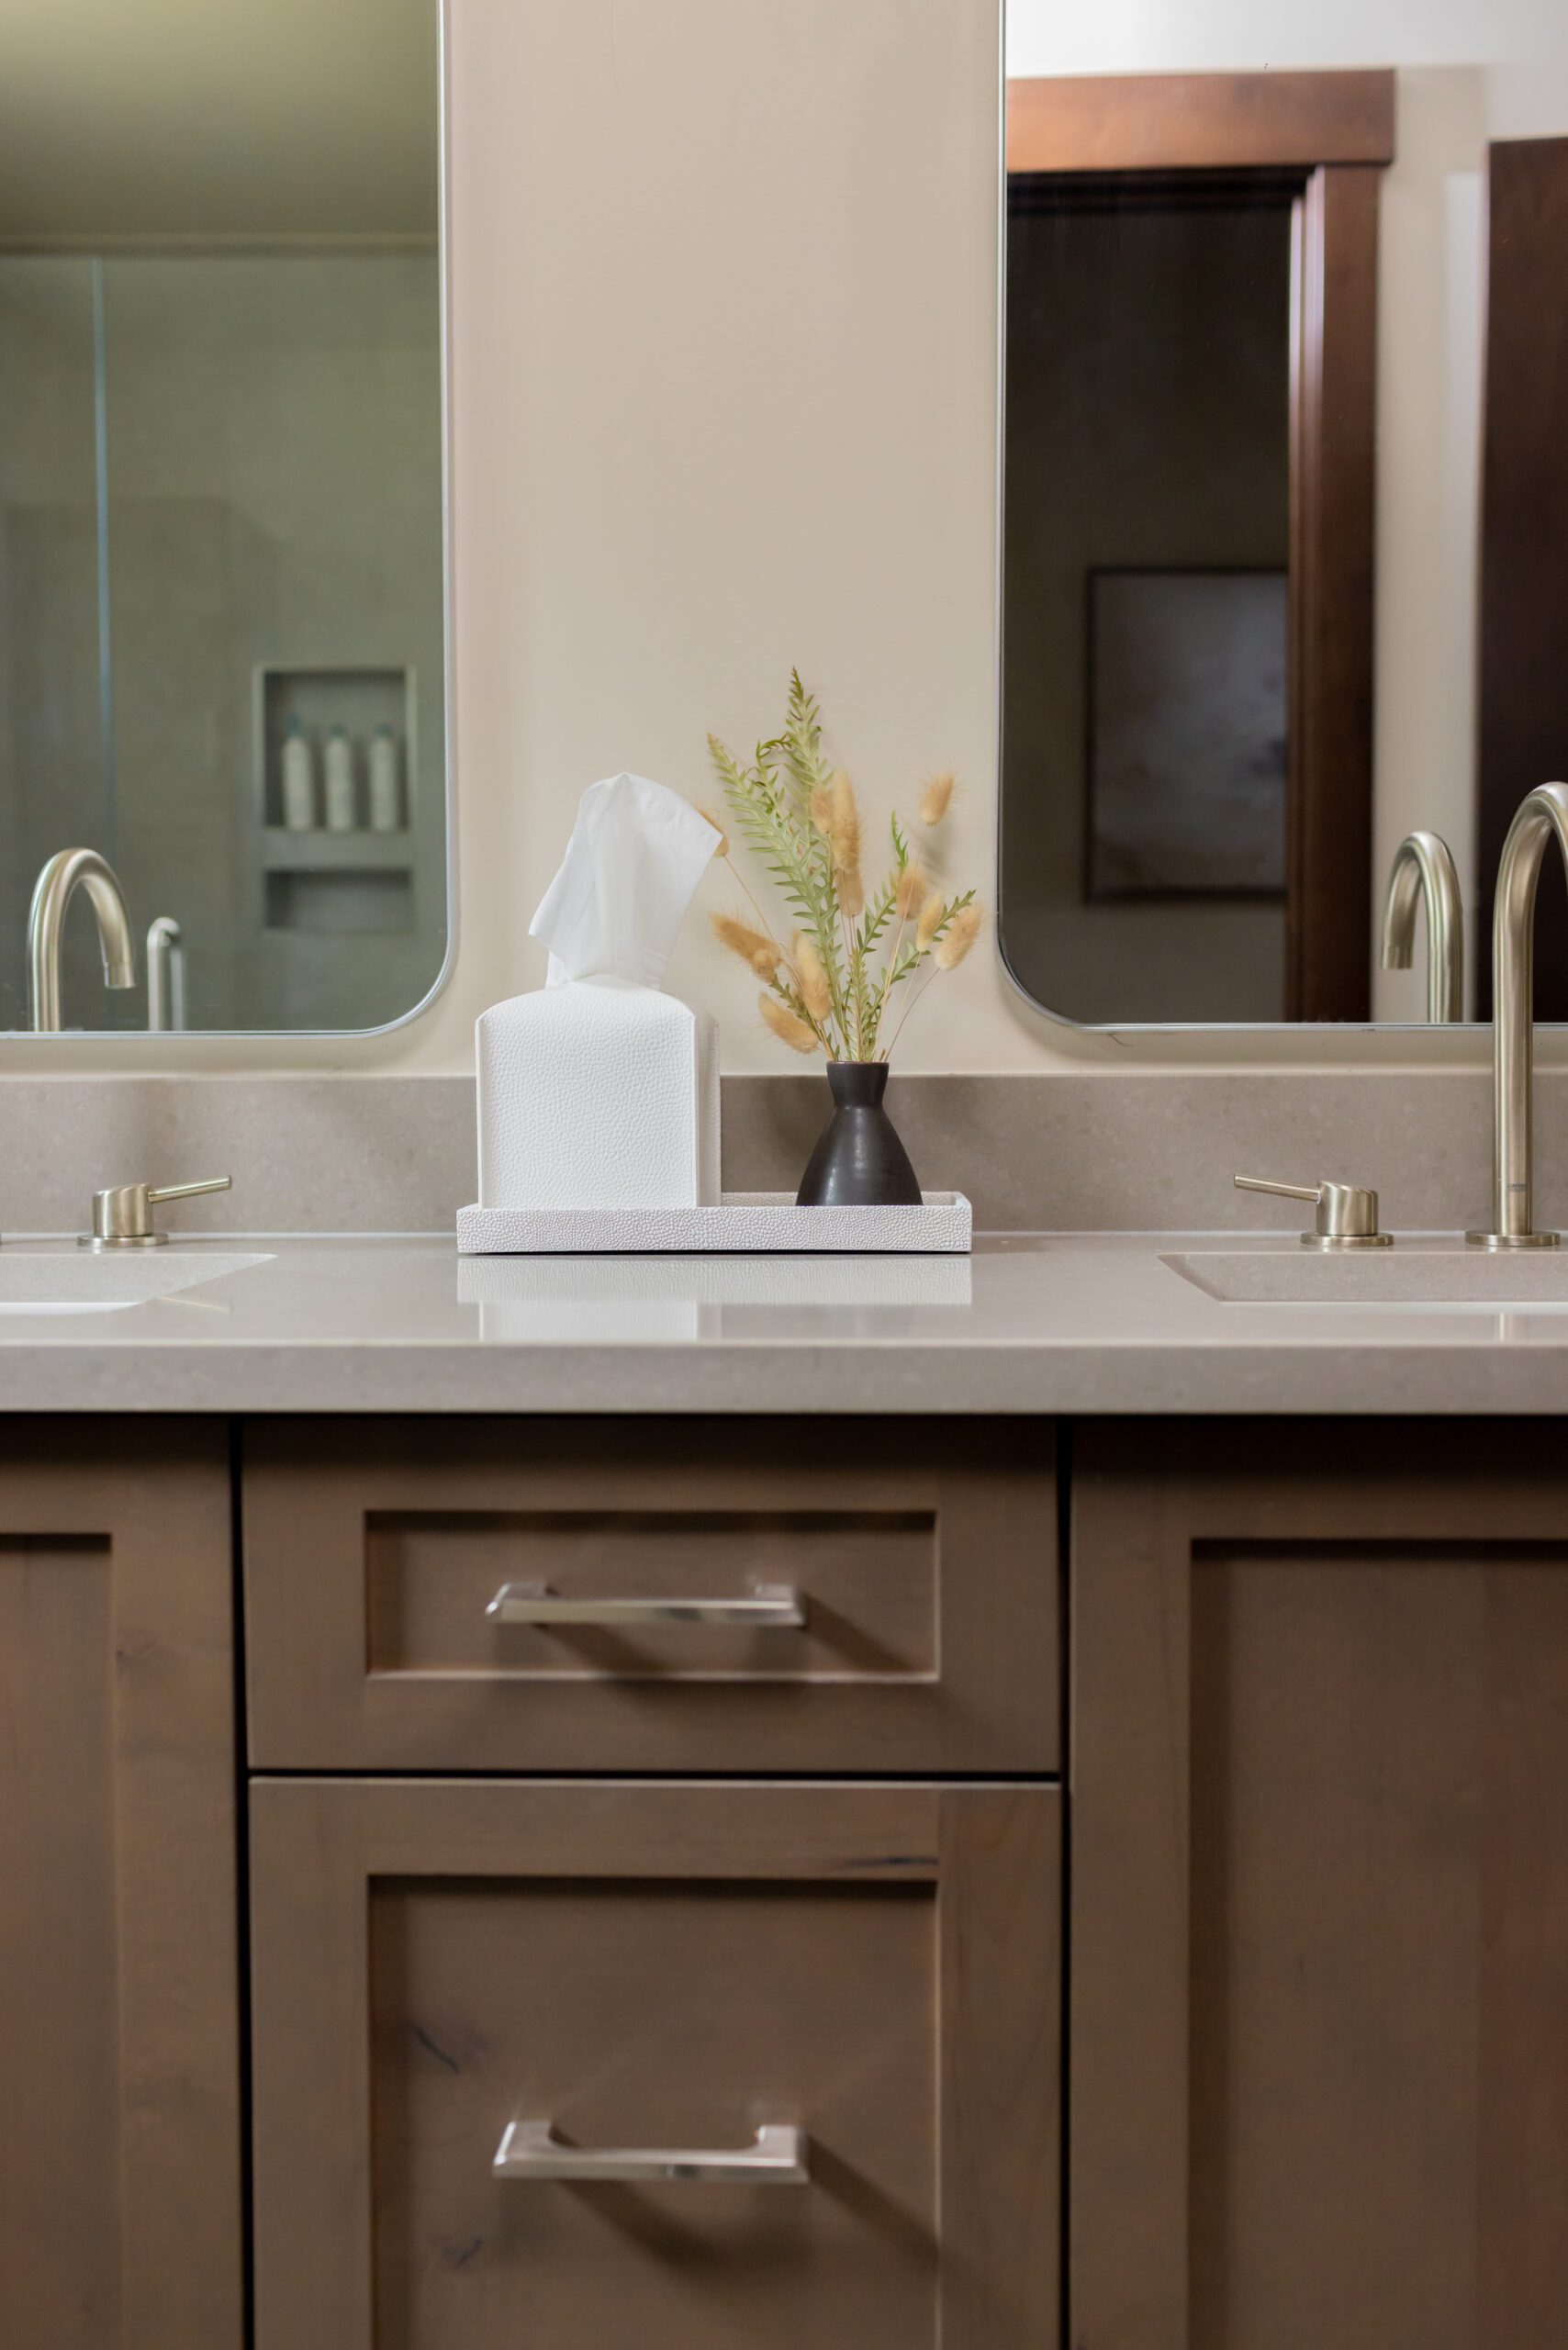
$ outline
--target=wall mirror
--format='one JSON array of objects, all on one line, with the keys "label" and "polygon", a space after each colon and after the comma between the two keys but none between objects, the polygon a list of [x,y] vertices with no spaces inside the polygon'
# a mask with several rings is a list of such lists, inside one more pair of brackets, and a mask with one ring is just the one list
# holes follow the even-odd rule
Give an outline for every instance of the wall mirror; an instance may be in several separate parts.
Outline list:
[{"label": "wall mirror", "polygon": [[445,690],[439,0],[11,0],[0,15],[0,1030],[353,1031],[401,1020],[439,983],[449,934]]},{"label": "wall mirror", "polygon": [[[1525,792],[1568,771],[1568,15],[1558,0],[1183,0],[1079,9],[1008,0],[1003,660],[999,934],[1004,959],[1025,994],[1060,1018],[1100,1026],[1487,1019],[1492,891],[1504,834]],[[1568,900],[1561,873],[1545,873],[1538,917],[1537,1004],[1542,1018],[1568,1020]]]}]

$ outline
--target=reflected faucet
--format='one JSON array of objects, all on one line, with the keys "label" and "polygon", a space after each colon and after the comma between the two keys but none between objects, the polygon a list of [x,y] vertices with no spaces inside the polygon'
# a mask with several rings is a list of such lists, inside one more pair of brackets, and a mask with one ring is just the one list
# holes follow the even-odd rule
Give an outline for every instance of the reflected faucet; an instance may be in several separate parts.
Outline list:
[{"label": "reflected faucet", "polygon": [[93,849],[78,848],[61,851],[48,860],[39,875],[29,911],[28,945],[31,1028],[36,1032],[61,1031],[61,941],[67,907],[79,885],[87,892],[97,923],[106,986],[115,990],[129,990],[136,982],[135,948],[127,908],[117,877],[108,864]]},{"label": "reflected faucet", "polygon": [[1537,1232],[1532,1227],[1533,933],[1539,878],[1548,842],[1553,835],[1568,864],[1568,787],[1553,781],[1529,792],[1515,814],[1502,851],[1495,890],[1493,943],[1494,1003],[1494,1200],[1492,1230],[1467,1233],[1470,1244],[1495,1249],[1556,1246],[1560,1236],[1554,1231]]},{"label": "reflected faucet", "polygon": [[148,930],[146,944],[148,1005],[149,1032],[183,1031],[185,1026],[185,953],[181,925],[174,918],[165,915],[155,918]]},{"label": "reflected faucet", "polygon": [[1433,1024],[1453,1024],[1463,1020],[1464,981],[1463,919],[1458,875],[1451,851],[1440,835],[1419,829],[1406,836],[1396,852],[1389,871],[1383,911],[1381,960],[1383,970],[1410,968],[1413,960],[1416,918],[1418,902],[1425,901],[1427,938],[1427,1019]]}]

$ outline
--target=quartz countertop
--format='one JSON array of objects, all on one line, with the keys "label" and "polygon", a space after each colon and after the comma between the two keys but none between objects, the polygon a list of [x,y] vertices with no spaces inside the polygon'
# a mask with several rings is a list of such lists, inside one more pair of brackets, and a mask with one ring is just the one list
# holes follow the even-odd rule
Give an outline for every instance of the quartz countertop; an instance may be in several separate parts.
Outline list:
[{"label": "quartz countertop", "polygon": [[450,1237],[178,1239],[159,1254],[160,1269],[225,1267],[217,1276],[139,1304],[97,1310],[86,1270],[73,1272],[71,1309],[45,1313],[28,1301],[49,1290],[50,1268],[16,1261],[54,1256],[65,1292],[66,1240],[7,1240],[2,1255],[11,1272],[0,1320],[0,1409],[19,1412],[812,1412],[1096,1414],[1147,1413],[1568,1413],[1568,1304],[1224,1303],[1166,1261],[1184,1253],[1294,1245],[1198,1234],[984,1236],[970,1257],[739,1257],[458,1258]]}]

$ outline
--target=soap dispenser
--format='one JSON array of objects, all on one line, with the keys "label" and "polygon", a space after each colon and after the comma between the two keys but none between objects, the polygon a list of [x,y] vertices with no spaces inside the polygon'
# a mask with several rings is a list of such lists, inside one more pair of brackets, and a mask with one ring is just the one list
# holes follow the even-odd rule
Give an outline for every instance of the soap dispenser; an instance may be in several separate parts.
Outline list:
[{"label": "soap dispenser", "polygon": [[282,814],[285,827],[291,831],[310,831],[319,825],[314,753],[302,720],[297,711],[288,716],[281,756]]},{"label": "soap dispenser", "polygon": [[325,790],[327,828],[334,832],[348,832],[356,829],[356,799],[353,745],[343,725],[338,724],[330,729],[325,750]]},{"label": "soap dispenser", "polygon": [[398,740],[390,724],[383,723],[376,727],[369,746],[369,818],[371,830],[380,833],[392,833],[401,829],[403,822],[399,751]]}]

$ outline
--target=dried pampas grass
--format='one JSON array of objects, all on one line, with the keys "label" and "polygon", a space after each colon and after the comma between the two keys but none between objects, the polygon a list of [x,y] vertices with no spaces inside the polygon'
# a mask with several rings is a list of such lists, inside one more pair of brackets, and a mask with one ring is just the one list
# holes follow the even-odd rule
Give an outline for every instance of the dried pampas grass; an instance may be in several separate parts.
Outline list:
[{"label": "dried pampas grass", "polygon": [[983,917],[980,906],[971,901],[955,913],[934,950],[933,959],[939,969],[953,970],[964,960],[980,933]]},{"label": "dried pampas grass", "polygon": [[955,790],[955,778],[951,772],[944,772],[929,779],[921,800],[919,812],[921,824],[928,830],[940,824],[946,814]]},{"label": "dried pampas grass", "polygon": [[[908,1012],[930,984],[965,960],[982,925],[972,890],[955,894],[935,841],[958,789],[949,770],[927,774],[917,789],[918,825],[911,827],[893,811],[885,834],[867,831],[849,775],[827,756],[818,703],[796,673],[791,673],[784,729],[759,741],[751,758],[740,759],[713,735],[709,750],[729,813],[731,838],[721,841],[747,916],[714,915],[714,934],[765,985],[760,1008],[767,1030],[793,1050],[807,1055],[820,1046],[831,1061],[865,1065],[888,1060]],[[755,856],[789,910],[776,941],[771,910],[753,897],[746,868]]]},{"label": "dried pampas grass", "polygon": [[926,899],[921,909],[916,935],[917,949],[923,953],[929,947],[941,926],[946,911],[946,902],[939,891],[933,891]]},{"label": "dried pampas grass", "polygon": [[820,1024],[831,1016],[833,1004],[830,980],[814,942],[804,933],[796,933],[791,946],[791,960],[798,977],[801,998],[810,1017]]},{"label": "dried pampas grass", "polygon": [[716,912],[711,914],[711,928],[722,945],[747,964],[759,978],[772,979],[783,958],[781,950],[770,937],[729,915]]},{"label": "dried pampas grass", "polygon": [[853,922],[864,911],[865,896],[860,871],[861,839],[859,815],[850,778],[841,769],[834,775],[829,836],[833,857],[835,893],[840,911]]},{"label": "dried pampas grass", "polygon": [[808,1022],[773,996],[764,993],[759,998],[759,1007],[764,1022],[780,1040],[801,1054],[811,1054],[818,1048],[818,1038]]}]

